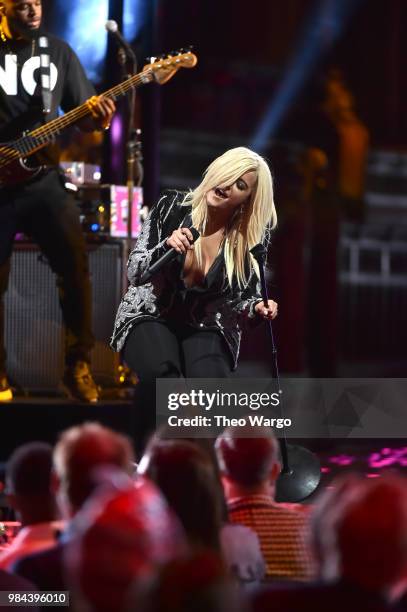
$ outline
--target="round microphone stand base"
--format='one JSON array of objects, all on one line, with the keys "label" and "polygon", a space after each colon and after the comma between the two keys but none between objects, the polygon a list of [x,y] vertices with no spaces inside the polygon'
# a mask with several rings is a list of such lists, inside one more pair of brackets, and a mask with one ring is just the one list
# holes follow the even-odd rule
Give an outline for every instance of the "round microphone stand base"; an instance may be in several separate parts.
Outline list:
[{"label": "round microphone stand base", "polygon": [[319,459],[309,450],[301,446],[287,444],[288,462],[288,471],[282,470],[276,483],[276,502],[282,502],[295,503],[303,500],[313,493],[316,489],[320,481],[321,471]]}]

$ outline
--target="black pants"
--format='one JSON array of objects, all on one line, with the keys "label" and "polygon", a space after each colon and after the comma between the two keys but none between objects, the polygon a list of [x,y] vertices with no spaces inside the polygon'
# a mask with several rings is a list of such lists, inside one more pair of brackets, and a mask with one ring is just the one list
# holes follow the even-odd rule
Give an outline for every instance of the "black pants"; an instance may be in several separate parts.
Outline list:
[{"label": "black pants", "polygon": [[137,324],[130,333],[126,341],[124,349],[124,358],[129,367],[136,373],[140,381],[145,382],[155,381],[156,378],[174,377],[203,378],[223,378],[229,376],[231,369],[231,359],[223,338],[220,333],[215,330],[200,330],[190,327],[156,321],[145,321]]},{"label": "black pants", "polygon": [[232,360],[223,338],[220,333],[215,330],[199,330],[183,325],[153,321],[145,321],[137,324],[130,333],[126,341],[123,352],[126,363],[138,375],[139,381],[136,387],[135,398],[135,417],[136,421],[135,444],[137,453],[141,456],[147,436],[155,429],[155,378],[178,378],[183,376],[190,378],[224,378],[230,375],[232,368]]},{"label": "black pants", "polygon": [[94,342],[91,329],[91,289],[88,270],[85,242],[80,224],[78,210],[73,198],[65,189],[57,172],[52,171],[43,177],[31,183],[20,186],[16,189],[3,189],[0,193],[0,371],[5,370],[6,355],[4,345],[4,294],[7,290],[13,241],[17,232],[23,232],[37,243],[57,276],[60,303],[66,328],[66,363],[72,363],[78,360],[89,360],[89,354]]}]

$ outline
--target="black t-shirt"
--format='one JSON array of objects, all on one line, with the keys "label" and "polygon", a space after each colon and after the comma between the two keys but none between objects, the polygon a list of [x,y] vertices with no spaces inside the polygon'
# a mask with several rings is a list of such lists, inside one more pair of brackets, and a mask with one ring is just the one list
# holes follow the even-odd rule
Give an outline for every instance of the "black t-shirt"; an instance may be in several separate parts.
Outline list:
[{"label": "black t-shirt", "polygon": [[[0,142],[7,142],[21,135],[23,131],[30,130],[43,124],[44,120],[40,83],[40,51],[38,41],[10,40],[6,42],[0,41]],[[78,58],[67,43],[47,33],[49,47],[52,105],[51,113],[46,116],[47,123],[57,117],[59,107],[66,112],[80,105],[95,93],[94,87],[87,78]],[[52,145],[38,153],[42,163],[58,163],[58,148]]]}]

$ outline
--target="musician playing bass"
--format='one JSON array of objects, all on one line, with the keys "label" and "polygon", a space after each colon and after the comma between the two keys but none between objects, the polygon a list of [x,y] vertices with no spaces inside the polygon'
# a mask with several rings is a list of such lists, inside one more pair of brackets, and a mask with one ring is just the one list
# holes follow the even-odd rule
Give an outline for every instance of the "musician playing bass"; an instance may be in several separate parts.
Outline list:
[{"label": "musician playing bass", "polygon": [[[93,345],[91,326],[91,291],[85,246],[76,205],[65,189],[58,171],[58,150],[54,144],[38,152],[37,164],[45,167],[39,172],[25,173],[22,167],[21,182],[0,189],[0,401],[12,399],[12,392],[6,375],[6,356],[4,346],[4,294],[7,288],[13,242],[16,232],[23,232],[35,240],[46,257],[58,279],[57,283],[66,332],[65,365],[64,382],[71,396],[81,401],[94,402],[98,400],[98,392],[89,368],[90,352]],[[41,31],[42,9],[41,0],[0,0],[1,21],[0,26],[0,143],[8,142],[16,139],[24,130],[31,130],[57,117],[58,107],[67,112],[88,101],[90,114],[77,125],[86,131],[108,127],[115,109],[114,102],[108,98],[94,96],[95,92],[73,50],[63,41]]]}]

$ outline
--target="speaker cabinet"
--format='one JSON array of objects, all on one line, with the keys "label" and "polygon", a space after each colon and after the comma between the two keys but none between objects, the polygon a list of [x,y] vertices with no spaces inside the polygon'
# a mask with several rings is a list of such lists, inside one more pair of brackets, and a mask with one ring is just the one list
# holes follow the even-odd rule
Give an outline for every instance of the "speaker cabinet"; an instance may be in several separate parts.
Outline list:
[{"label": "speaker cabinet", "polygon": [[[17,243],[13,252],[8,290],[5,299],[6,316],[5,329],[5,339],[7,354],[7,369],[10,377],[14,383],[26,389],[32,390],[55,391],[60,384],[64,366],[64,332],[56,285],[56,277],[36,245],[25,243]],[[91,358],[92,371],[97,382],[106,386],[113,384],[117,378],[118,355],[109,348],[109,339],[112,333],[115,315],[121,297],[122,277],[122,245],[120,241],[113,241],[103,244],[87,244],[93,296],[93,329],[95,344]]]}]

